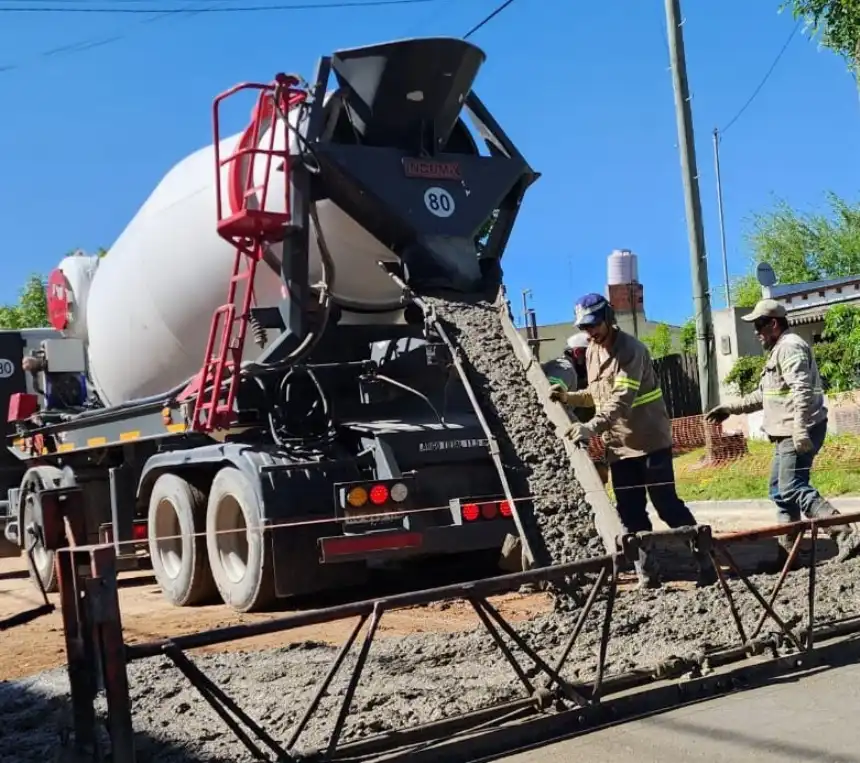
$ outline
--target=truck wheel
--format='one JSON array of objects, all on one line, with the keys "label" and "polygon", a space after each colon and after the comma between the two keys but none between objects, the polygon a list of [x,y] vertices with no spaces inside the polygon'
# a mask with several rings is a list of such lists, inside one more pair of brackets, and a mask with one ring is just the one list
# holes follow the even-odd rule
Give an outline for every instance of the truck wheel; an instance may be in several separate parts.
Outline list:
[{"label": "truck wheel", "polygon": [[149,500],[148,519],[148,542],[153,571],[157,582],[167,600],[177,606],[192,606],[210,602],[215,598],[215,588],[206,554],[205,527],[206,497],[202,492],[181,477],[171,474],[163,474],[156,480]]},{"label": "truck wheel", "polygon": [[62,472],[54,466],[41,466],[29,469],[22,479],[19,498],[22,509],[19,530],[23,550],[25,554],[32,543],[35,535],[36,542],[32,552],[33,569],[28,566],[31,581],[38,587],[35,575],[39,578],[46,592],[53,593],[59,590],[58,580],[55,563],[55,552],[46,549],[43,544],[42,526],[36,523],[34,503],[40,491],[60,486],[62,478]]},{"label": "truck wheel", "polygon": [[259,529],[261,522],[261,512],[253,486],[247,477],[235,467],[225,467],[214,478],[209,495],[206,524],[206,539],[210,564],[216,585],[225,603],[241,613],[262,609],[270,605],[275,597],[275,591],[271,539]]}]

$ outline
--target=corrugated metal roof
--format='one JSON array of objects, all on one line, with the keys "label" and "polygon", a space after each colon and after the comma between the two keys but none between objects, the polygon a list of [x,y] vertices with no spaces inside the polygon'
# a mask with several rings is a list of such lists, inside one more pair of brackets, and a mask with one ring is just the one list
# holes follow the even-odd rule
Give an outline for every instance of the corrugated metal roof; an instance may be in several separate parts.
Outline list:
[{"label": "corrugated metal roof", "polygon": [[860,282],[860,274],[843,277],[816,281],[788,284],[777,285],[770,287],[771,296],[774,298],[780,298],[811,291],[819,290],[853,283]]}]

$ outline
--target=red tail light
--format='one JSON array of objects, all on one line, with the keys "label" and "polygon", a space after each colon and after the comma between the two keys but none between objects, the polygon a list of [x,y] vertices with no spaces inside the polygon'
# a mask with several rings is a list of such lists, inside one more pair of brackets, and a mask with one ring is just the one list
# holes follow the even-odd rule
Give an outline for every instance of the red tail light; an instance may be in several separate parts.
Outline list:
[{"label": "red tail light", "polygon": [[481,505],[481,513],[483,518],[488,520],[493,519],[497,516],[498,509],[496,503],[487,503]]},{"label": "red tail light", "polygon": [[512,517],[512,509],[511,504],[507,501],[501,501],[498,506],[500,515],[507,518]]},{"label": "red tail light", "polygon": [[143,541],[147,540],[148,536],[148,531],[146,523],[135,523],[133,526],[133,539],[136,541]]},{"label": "red tail light", "polygon": [[369,498],[371,502],[376,505],[380,505],[384,503],[388,500],[389,494],[388,488],[384,485],[378,484],[372,487],[369,492]]},{"label": "red tail light", "polygon": [[480,517],[481,511],[479,506],[474,503],[467,503],[462,506],[461,513],[464,520],[470,522],[475,521]]}]

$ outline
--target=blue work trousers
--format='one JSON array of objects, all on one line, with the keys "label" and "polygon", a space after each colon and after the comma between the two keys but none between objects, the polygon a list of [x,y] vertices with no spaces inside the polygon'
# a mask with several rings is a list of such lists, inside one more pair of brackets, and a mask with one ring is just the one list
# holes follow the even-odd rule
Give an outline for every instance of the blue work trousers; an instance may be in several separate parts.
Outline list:
[{"label": "blue work trousers", "polygon": [[818,515],[822,508],[828,506],[820,494],[809,482],[814,459],[823,445],[827,430],[827,419],[807,430],[814,447],[809,453],[799,454],[795,451],[792,437],[771,438],[775,445],[771,471],[769,495],[778,508],[778,522],[783,523],[798,521],[804,516],[810,518]]}]

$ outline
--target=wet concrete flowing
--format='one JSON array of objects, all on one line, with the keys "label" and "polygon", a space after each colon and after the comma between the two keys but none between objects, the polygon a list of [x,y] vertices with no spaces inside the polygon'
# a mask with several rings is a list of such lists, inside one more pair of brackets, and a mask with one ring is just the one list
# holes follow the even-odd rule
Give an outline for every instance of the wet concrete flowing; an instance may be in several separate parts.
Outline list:
[{"label": "wet concrete flowing", "polygon": [[497,308],[490,299],[468,301],[436,298],[424,298],[434,309],[450,339],[461,349],[471,384],[474,388],[493,434],[498,440],[507,476],[515,497],[531,499],[518,501],[521,517],[536,524],[535,543],[543,545],[552,563],[564,563],[602,553],[602,547],[594,527],[591,509],[581,488],[573,476],[565,450],[544,412],[537,394],[529,382],[503,331]]}]

